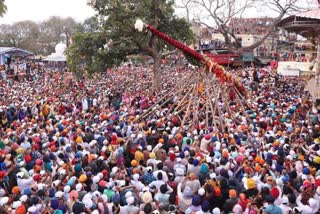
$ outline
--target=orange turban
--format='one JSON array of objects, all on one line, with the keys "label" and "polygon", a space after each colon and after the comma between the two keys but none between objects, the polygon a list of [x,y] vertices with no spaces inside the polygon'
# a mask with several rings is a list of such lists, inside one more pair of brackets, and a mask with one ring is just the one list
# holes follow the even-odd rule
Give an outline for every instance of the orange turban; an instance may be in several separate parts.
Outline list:
[{"label": "orange turban", "polygon": [[14,186],[12,189],[12,193],[15,194],[19,193],[20,191],[19,187],[18,186]]}]

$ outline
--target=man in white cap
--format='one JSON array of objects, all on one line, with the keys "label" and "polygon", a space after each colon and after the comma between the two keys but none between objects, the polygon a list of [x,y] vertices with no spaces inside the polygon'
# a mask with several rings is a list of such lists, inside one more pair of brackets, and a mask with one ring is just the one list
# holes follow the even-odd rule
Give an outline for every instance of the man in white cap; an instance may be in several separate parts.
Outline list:
[{"label": "man in white cap", "polygon": [[18,172],[16,176],[17,176],[17,184],[20,190],[20,192],[22,192],[23,193],[25,189],[29,188],[30,186],[33,182],[33,178],[31,177],[27,179],[22,178],[24,177],[24,173],[22,172]]},{"label": "man in white cap", "polygon": [[0,200],[0,207],[4,207],[8,204],[9,200],[9,197],[1,197]]},{"label": "man in white cap", "polygon": [[[181,161],[182,161],[180,157],[175,160],[177,161],[176,164],[174,166],[174,172],[175,176],[179,176],[187,174],[186,173],[186,167],[184,164],[183,165]],[[179,174],[178,172],[179,170]]]},{"label": "man in white cap", "polygon": [[139,174],[135,174],[131,177],[133,178],[131,181],[131,185],[133,185],[139,192],[143,190],[142,189],[146,186],[140,181],[139,180],[140,177]]},{"label": "man in white cap", "polygon": [[82,199],[86,193],[87,192],[83,191],[83,185],[80,183],[79,182],[76,186],[76,191],[78,192],[79,196],[79,200],[83,200]]},{"label": "man in white cap", "polygon": [[122,207],[120,207],[120,210],[119,214],[129,214],[127,213],[137,214],[139,212],[140,208],[134,205],[135,199],[132,195],[127,197],[126,198],[126,203],[128,204]]},{"label": "man in white cap", "polygon": [[292,212],[292,208],[289,206],[289,202],[288,197],[284,196],[285,197],[282,197],[281,201],[281,205],[279,205],[280,209],[281,207],[282,213],[290,213]]}]

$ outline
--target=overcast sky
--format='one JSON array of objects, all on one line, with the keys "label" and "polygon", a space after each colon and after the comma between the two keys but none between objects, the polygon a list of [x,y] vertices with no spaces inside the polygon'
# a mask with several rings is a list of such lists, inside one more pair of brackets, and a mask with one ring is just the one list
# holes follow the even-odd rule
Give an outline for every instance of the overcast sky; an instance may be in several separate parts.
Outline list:
[{"label": "overcast sky", "polygon": [[59,16],[66,17],[70,16],[74,18],[78,21],[82,21],[88,17],[92,16],[95,12],[86,4],[87,0],[4,0],[8,8],[7,13],[2,17],[0,17],[0,24],[4,23],[9,24],[19,21],[26,20],[30,20],[38,22],[48,19],[51,16]]},{"label": "overcast sky", "polygon": [[[5,0],[8,10],[6,14],[2,17],[0,17],[0,24],[11,24],[18,21],[29,20],[39,22],[47,19],[51,16],[59,16],[66,17],[70,16],[78,21],[82,21],[91,16],[94,15],[93,9],[86,4],[88,0]],[[243,15],[248,17],[264,16],[271,16],[272,13],[264,11],[252,11]],[[313,3],[318,2],[315,0],[303,0],[303,2]],[[182,11],[177,11],[178,16],[185,15]],[[179,0],[176,1],[179,2]]]}]

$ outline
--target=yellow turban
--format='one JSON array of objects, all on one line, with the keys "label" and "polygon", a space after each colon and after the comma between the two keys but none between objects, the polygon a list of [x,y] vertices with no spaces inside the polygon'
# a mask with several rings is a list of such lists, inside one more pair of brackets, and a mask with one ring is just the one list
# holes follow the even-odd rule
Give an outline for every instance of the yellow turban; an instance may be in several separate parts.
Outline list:
[{"label": "yellow turban", "polygon": [[77,143],[82,143],[82,137],[77,137],[76,142]]},{"label": "yellow turban", "polygon": [[84,183],[87,181],[87,176],[85,174],[81,174],[83,175],[80,175],[79,180],[79,182]]}]

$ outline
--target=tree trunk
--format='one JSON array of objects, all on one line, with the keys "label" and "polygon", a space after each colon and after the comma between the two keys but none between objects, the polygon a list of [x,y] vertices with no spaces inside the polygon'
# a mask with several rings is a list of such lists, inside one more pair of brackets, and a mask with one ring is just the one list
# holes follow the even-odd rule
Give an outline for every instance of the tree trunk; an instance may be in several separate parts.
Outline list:
[{"label": "tree trunk", "polygon": [[153,74],[153,89],[154,91],[158,91],[160,90],[161,82],[161,57],[158,55],[153,57],[154,61]]},{"label": "tree trunk", "polygon": [[232,43],[231,42],[229,35],[226,33],[222,33],[222,34],[224,37],[225,41],[225,45],[228,46]]},{"label": "tree trunk", "polygon": [[250,51],[251,51],[263,44],[268,37],[274,32],[274,30],[285,14],[283,11],[273,22],[270,26],[266,33],[262,38],[251,45],[249,46],[243,47],[243,50]]},{"label": "tree trunk", "polygon": [[242,43],[241,39],[239,39],[232,31],[231,33],[229,32],[230,37],[234,39],[235,41],[235,48],[241,48],[242,47]]},{"label": "tree trunk", "polygon": [[70,45],[70,41],[69,43],[70,38],[69,34],[67,32],[65,33],[66,39],[66,47],[68,48]]},{"label": "tree trunk", "polygon": [[227,47],[231,45],[231,41],[230,37],[227,32],[223,31],[220,31],[220,32],[224,38],[224,42]]}]

